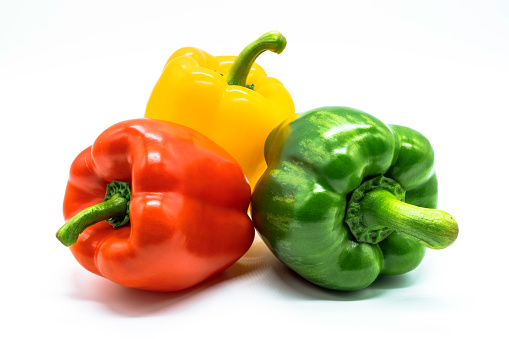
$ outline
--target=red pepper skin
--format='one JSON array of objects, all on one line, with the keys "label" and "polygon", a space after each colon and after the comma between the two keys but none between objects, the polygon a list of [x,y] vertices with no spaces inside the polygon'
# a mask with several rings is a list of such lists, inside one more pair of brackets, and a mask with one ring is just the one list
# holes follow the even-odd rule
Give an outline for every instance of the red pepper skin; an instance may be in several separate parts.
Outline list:
[{"label": "red pepper skin", "polygon": [[240,166],[227,152],[206,137],[191,129],[181,125],[149,119],[136,119],[118,123],[104,131],[92,145],[79,154],[72,164],[63,204],[64,218],[67,220],[86,208],[103,202],[107,184],[114,180],[128,182],[132,192],[132,199],[129,206],[130,225],[114,229],[106,220],[87,227],[70,250],[80,264],[89,271],[124,286],[153,291],[177,291],[193,286],[226,269],[238,260],[250,247],[254,238],[254,228],[247,212],[251,197],[251,189]]}]

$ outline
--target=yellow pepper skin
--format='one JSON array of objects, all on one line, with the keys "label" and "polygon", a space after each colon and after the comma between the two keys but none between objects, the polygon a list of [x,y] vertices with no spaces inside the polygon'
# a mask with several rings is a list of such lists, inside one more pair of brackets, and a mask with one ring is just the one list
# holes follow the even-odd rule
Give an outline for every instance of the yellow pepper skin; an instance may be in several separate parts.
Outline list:
[{"label": "yellow pepper skin", "polygon": [[280,81],[267,75],[265,71],[253,61],[263,52],[269,50],[279,54],[286,47],[286,40],[277,30],[265,34],[245,48],[238,57],[230,56],[213,56],[201,49],[188,47],[177,50],[168,60],[159,79],[152,92],[147,105],[145,117],[160,120],[169,121],[187,126],[196,130],[211,139],[230,153],[240,164],[250,184],[252,189],[267,167],[264,158],[264,143],[271,131],[283,121],[295,114],[294,103],[289,93]]}]

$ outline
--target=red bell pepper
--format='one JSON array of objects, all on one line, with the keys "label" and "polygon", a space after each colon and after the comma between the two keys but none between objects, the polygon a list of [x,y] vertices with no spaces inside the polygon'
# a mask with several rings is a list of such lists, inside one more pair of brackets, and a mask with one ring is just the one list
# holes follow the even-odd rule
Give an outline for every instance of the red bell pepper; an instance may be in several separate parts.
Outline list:
[{"label": "red bell pepper", "polygon": [[57,238],[67,246],[80,264],[88,270],[123,286],[156,291],[176,291],[195,285],[231,266],[248,250],[254,238],[254,229],[247,212],[251,196],[250,187],[240,166],[229,154],[212,141],[192,129],[176,124],[146,119],[136,119],[118,123],[104,131],[92,145],[79,154],[72,164],[63,204],[64,218],[69,221],[57,232]]}]

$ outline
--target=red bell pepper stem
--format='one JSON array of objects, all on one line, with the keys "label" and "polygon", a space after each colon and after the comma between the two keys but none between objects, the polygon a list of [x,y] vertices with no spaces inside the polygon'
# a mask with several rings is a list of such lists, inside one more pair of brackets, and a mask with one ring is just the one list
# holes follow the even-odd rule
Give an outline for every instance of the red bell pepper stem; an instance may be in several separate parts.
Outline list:
[{"label": "red bell pepper stem", "polygon": [[229,85],[235,85],[248,87],[246,84],[247,77],[256,58],[265,51],[269,50],[275,53],[279,54],[286,48],[286,40],[284,36],[277,31],[272,31],[267,33],[266,33],[243,49],[241,53],[237,57],[226,76],[226,80]]},{"label": "red bell pepper stem", "polygon": [[105,220],[111,223],[113,227],[119,227],[125,225],[129,220],[129,215],[128,210],[131,197],[131,193],[128,184],[121,182],[115,181],[107,185],[107,191],[104,202],[92,206],[83,210],[70,219],[57,231],[56,236],[59,241],[66,246],[71,246],[76,243],[80,234],[88,227]]}]

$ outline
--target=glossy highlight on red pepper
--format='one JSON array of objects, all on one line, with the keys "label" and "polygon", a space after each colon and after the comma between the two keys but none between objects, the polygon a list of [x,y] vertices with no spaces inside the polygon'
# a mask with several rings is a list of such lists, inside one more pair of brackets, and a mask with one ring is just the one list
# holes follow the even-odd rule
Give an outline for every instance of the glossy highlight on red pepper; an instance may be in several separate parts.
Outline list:
[{"label": "glossy highlight on red pepper", "polygon": [[[238,260],[250,247],[254,238],[254,229],[247,212],[251,196],[251,189],[239,164],[223,149],[200,133],[181,125],[149,119],[135,119],[118,123],[105,130],[92,145],[80,153],[72,164],[63,204],[64,217],[68,221],[56,235],[70,250],[80,264],[89,271],[124,286],[153,291],[177,291],[193,286],[226,269]],[[119,223],[105,220],[115,216]],[[121,225],[127,215],[128,221]]]}]

